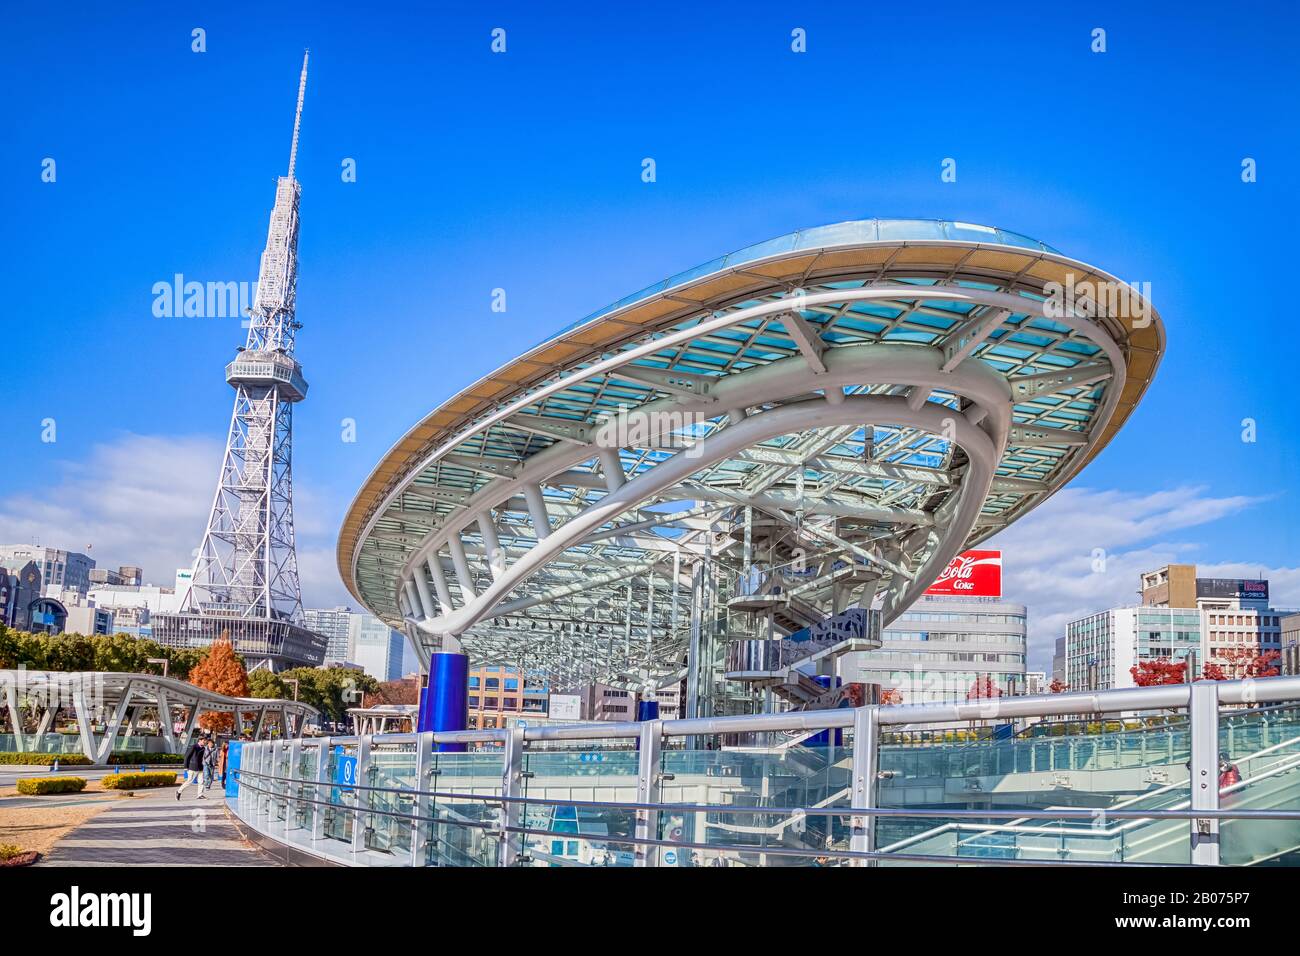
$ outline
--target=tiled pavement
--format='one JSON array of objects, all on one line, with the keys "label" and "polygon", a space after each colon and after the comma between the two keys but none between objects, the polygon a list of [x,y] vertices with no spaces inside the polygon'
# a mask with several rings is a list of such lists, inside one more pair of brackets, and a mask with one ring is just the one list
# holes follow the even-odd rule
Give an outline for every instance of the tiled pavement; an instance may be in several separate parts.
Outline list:
[{"label": "tiled pavement", "polygon": [[187,793],[181,801],[175,800],[174,789],[122,801],[80,825],[62,838],[38,864],[42,866],[112,866],[135,865],[174,866],[280,866],[272,856],[245,843],[225,810],[223,801],[215,787],[203,801]]}]

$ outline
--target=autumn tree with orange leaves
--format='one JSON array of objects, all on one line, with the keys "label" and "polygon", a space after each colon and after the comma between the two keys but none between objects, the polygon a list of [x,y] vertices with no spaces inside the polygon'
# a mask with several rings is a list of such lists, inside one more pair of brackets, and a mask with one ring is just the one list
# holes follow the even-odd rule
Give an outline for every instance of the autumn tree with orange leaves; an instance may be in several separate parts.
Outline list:
[{"label": "autumn tree with orange leaves", "polygon": [[[249,697],[249,685],[248,676],[241,658],[235,654],[228,632],[223,631],[219,638],[213,642],[207,654],[201,662],[189,672],[189,682],[197,687],[229,697]],[[233,714],[209,711],[201,714],[198,724],[206,730],[219,733],[232,731],[234,724]]]}]

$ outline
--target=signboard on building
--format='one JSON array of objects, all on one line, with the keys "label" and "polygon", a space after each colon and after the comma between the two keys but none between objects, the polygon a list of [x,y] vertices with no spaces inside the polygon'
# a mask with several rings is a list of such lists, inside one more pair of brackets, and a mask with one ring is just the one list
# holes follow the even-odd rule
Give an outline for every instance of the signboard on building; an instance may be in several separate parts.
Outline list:
[{"label": "signboard on building", "polygon": [[928,595],[941,595],[1001,598],[1002,594],[1002,552],[997,550],[968,550],[955,557],[935,581],[924,593]]},{"label": "signboard on building", "polygon": [[581,697],[577,695],[550,694],[548,702],[548,717],[553,720],[572,720],[577,721],[581,719]]},{"label": "signboard on building", "polygon": [[1269,584],[1268,580],[1242,579],[1196,578],[1196,592],[1198,598],[1215,598],[1248,599],[1268,601],[1269,597]]}]

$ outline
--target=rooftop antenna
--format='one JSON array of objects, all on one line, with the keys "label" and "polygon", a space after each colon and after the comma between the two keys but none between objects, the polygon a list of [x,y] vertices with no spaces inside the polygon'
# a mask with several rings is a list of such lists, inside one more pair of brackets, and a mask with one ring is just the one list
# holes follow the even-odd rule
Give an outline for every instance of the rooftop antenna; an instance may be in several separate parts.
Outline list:
[{"label": "rooftop antenna", "polygon": [[306,84],[309,53],[309,48],[304,53],[295,117],[288,172],[288,178],[293,179],[296,160],[296,153],[298,144],[301,118]]}]

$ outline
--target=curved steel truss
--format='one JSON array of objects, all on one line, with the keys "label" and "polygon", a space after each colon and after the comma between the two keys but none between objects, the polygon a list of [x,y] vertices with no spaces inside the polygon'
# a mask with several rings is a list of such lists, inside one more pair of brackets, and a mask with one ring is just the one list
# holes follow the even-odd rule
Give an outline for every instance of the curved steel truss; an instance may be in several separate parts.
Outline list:
[{"label": "curved steel truss", "polygon": [[[412,455],[408,440],[390,454],[353,507],[339,547],[350,587],[370,609],[405,628],[424,654],[448,640],[462,640],[476,657],[572,676],[579,664],[601,679],[637,684],[677,674],[682,664],[684,609],[691,599],[685,566],[705,558],[738,575],[762,558],[770,565],[799,561],[799,599],[826,614],[851,604],[882,607],[886,624],[923,591],[954,554],[1000,529],[1067,481],[1107,441],[1141,396],[1162,350],[1162,329],[1146,302],[1126,303],[1124,315],[1091,309],[1059,314],[1044,285],[1069,271],[1095,280],[1103,274],[1044,249],[957,242],[877,241],[795,248],[671,281],[551,340],[442,407],[443,429],[423,428],[424,446]],[[486,388],[526,371],[534,377],[509,391]],[[559,345],[583,346],[565,359]]]}]

